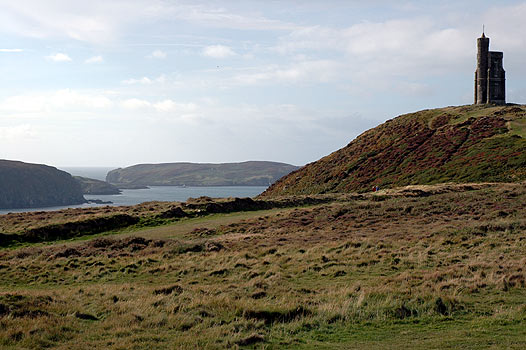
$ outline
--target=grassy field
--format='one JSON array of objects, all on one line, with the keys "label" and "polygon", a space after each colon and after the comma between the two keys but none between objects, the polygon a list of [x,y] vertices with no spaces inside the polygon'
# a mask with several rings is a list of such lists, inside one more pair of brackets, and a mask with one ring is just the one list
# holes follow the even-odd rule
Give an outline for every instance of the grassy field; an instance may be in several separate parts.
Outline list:
[{"label": "grassy field", "polygon": [[282,349],[522,349],[526,347],[526,184],[420,186],[381,191],[374,194],[334,196],[331,203],[291,208],[209,215],[180,219],[155,227],[133,227],[65,241],[42,243],[0,250],[0,349]]}]

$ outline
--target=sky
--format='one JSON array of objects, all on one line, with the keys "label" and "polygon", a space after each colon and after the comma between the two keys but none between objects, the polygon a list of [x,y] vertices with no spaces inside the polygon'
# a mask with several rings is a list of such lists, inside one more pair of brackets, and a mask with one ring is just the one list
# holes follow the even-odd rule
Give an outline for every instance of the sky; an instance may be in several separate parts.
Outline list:
[{"label": "sky", "polygon": [[477,39],[481,34],[483,23],[493,51],[504,51],[508,102],[524,103],[526,99],[526,1],[484,1],[280,0],[198,1],[154,0],[0,0],[0,158],[60,166],[95,166],[122,167],[140,163],[182,162],[237,162],[251,160],[269,160],[301,165],[314,161],[344,146],[364,131],[398,115],[424,109],[472,103]]}]

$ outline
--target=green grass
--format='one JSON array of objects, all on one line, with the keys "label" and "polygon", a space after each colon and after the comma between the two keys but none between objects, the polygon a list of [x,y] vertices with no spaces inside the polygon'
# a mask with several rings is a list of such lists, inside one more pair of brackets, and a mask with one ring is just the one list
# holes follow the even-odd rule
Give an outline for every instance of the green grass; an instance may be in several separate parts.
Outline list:
[{"label": "green grass", "polygon": [[[485,321],[459,320],[452,320],[448,317],[441,320],[429,320],[421,322],[405,321],[377,324],[376,323],[357,325],[353,327],[331,326],[319,330],[306,345],[301,339],[301,334],[296,342],[285,339],[268,348],[279,348],[287,343],[287,348],[302,349],[424,349],[494,349],[502,348],[511,349],[522,349],[526,344],[526,330],[522,322],[509,323],[505,321],[489,325]],[[309,332],[302,336],[310,336]]]},{"label": "green grass", "polygon": [[508,126],[510,130],[510,135],[516,135],[526,139],[526,118],[521,118],[523,119],[519,119],[512,121],[508,122]]},{"label": "green grass", "polygon": [[222,225],[226,225],[243,220],[255,218],[263,216],[272,215],[281,212],[286,212],[293,209],[270,209],[266,210],[241,212],[237,212],[222,214],[211,214],[203,217],[187,218],[181,219],[176,222],[169,223],[160,227],[146,228],[135,227],[129,230],[128,234],[135,234],[139,233],[143,237],[160,239],[173,238],[182,238],[194,229],[199,227],[216,228]]},{"label": "green grass", "polygon": [[455,117],[449,123],[453,125],[462,123],[466,121],[471,118],[477,118],[485,116],[490,116],[494,113],[503,109],[503,106],[496,106],[478,105],[469,106],[466,111],[459,112],[459,108],[461,111],[463,107],[449,108],[451,112]]}]

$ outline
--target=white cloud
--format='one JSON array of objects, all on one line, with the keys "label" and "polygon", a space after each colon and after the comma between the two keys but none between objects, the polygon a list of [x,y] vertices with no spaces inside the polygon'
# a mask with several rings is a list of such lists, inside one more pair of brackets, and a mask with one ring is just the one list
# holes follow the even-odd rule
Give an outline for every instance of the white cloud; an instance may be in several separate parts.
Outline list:
[{"label": "white cloud", "polygon": [[167,81],[167,77],[163,74],[156,78],[154,78],[144,77],[136,79],[137,78],[132,78],[122,81],[123,84],[130,85],[134,85],[138,84],[143,85],[150,85],[156,83],[164,83]]},{"label": "white cloud", "polygon": [[144,99],[137,98],[119,99],[119,95],[113,95],[104,93],[76,91],[67,89],[47,93],[26,95],[19,95],[11,96],[0,101],[0,112],[14,117],[28,115],[35,115],[39,117],[43,117],[47,115],[66,115],[70,112],[77,113],[90,113],[90,110],[111,110],[116,111],[115,107],[119,107],[125,110],[156,112],[162,114],[171,114],[175,116],[187,116],[199,111],[199,106],[191,102],[187,103],[179,102],[169,98],[152,102]]},{"label": "white cloud", "polygon": [[155,78],[155,82],[158,83],[163,83],[167,82],[167,78],[166,75],[163,74],[159,76],[160,77]]},{"label": "white cloud", "polygon": [[8,113],[45,113],[59,110],[80,111],[87,109],[98,109],[107,108],[113,105],[112,101],[104,95],[81,92],[68,89],[64,89],[49,93],[20,95],[12,96],[0,101],[0,111]]},{"label": "white cloud", "polygon": [[143,78],[135,79],[134,78],[128,79],[123,81],[124,84],[128,85],[141,84],[148,85],[153,83],[153,80],[147,77],[141,77]]},{"label": "white cloud", "polygon": [[208,46],[203,49],[203,55],[214,58],[218,58],[220,59],[235,56],[236,54],[230,47],[222,45],[211,45],[213,46]]},{"label": "white cloud", "polygon": [[116,0],[111,1],[99,0],[94,0],[87,2],[63,0],[49,1],[20,0],[16,1],[2,1],[0,5],[0,32],[9,32],[28,37],[43,38],[57,37],[62,38],[70,38],[76,40],[98,44],[115,40],[127,29],[129,24],[142,19],[146,19],[157,14],[162,3],[156,0],[140,1]]},{"label": "white cloud", "polygon": [[442,28],[433,20],[425,18],[408,20],[394,20],[378,23],[362,23],[348,28],[339,34],[342,41],[342,46],[350,57],[365,60],[373,59],[377,62],[391,61],[394,65],[403,64],[414,68],[414,64],[429,66],[430,61],[439,67],[450,66],[456,64],[461,60],[472,55],[472,51],[465,49],[473,46],[473,33],[455,28]]},{"label": "white cloud", "polygon": [[[507,51],[519,52],[523,54],[526,52],[526,38],[522,35],[517,34],[526,32],[526,21],[523,20],[526,16],[526,3],[523,2],[519,4],[510,6],[497,6],[486,12],[479,22],[485,23],[486,27],[486,34],[493,41],[489,44],[492,45],[494,42],[496,46],[494,49],[500,51],[502,50]],[[521,61],[525,60],[521,57]]]},{"label": "white cloud", "polygon": [[281,43],[275,49],[281,53],[293,53],[308,50],[340,52],[346,54],[352,61],[363,61],[372,59],[376,61],[383,60],[389,60],[396,64],[398,59],[402,57],[408,61],[436,58],[432,61],[452,60],[461,59],[472,53],[465,48],[472,46],[473,36],[468,31],[455,28],[441,28],[437,22],[428,18],[416,18],[407,20],[390,20],[383,22],[363,22],[341,29],[316,26],[300,29],[281,39]]},{"label": "white cloud", "polygon": [[104,95],[95,94],[83,93],[68,89],[60,90],[55,93],[51,96],[51,101],[52,105],[63,108],[75,108],[79,107],[86,108],[106,108],[112,106],[112,101]]},{"label": "white cloud", "polygon": [[76,40],[98,44],[112,42],[137,25],[162,20],[190,22],[209,27],[256,30],[290,30],[298,27],[293,24],[267,18],[257,13],[245,13],[240,10],[232,10],[207,4],[176,2],[161,0],[100,0],[82,1],[60,0],[49,1],[18,0],[16,1],[0,1],[0,32],[9,32],[24,36],[37,38],[64,37]]},{"label": "white cloud", "polygon": [[[474,64],[473,59],[475,41],[471,28],[464,26],[449,27],[445,20],[441,22],[427,17],[415,17],[410,19],[396,20],[388,20],[381,22],[361,22],[345,28],[335,28],[320,26],[314,26],[298,29],[281,38],[274,50],[283,55],[297,57],[303,55],[308,57],[329,56],[335,64],[328,64],[310,72],[305,65],[307,61],[300,61],[288,68],[298,71],[298,78],[312,75],[320,77],[320,81],[339,81],[351,88],[347,90],[353,94],[376,94],[382,91],[389,90],[408,96],[425,96],[432,95],[434,90],[428,87],[423,80],[435,76],[448,76],[465,72]],[[280,78],[278,72],[274,72],[274,76]]]},{"label": "white cloud", "polygon": [[11,53],[17,53],[22,52],[25,50],[21,49],[0,49],[0,52]]},{"label": "white cloud", "polygon": [[153,105],[156,110],[162,112],[167,112],[174,111],[176,110],[178,105],[172,100],[168,99],[160,102],[156,103]]},{"label": "white cloud", "polygon": [[126,109],[133,110],[137,110],[151,107],[151,103],[147,101],[139,99],[133,98],[132,99],[128,99],[121,102],[121,106]]},{"label": "white cloud", "polygon": [[57,53],[52,55],[46,56],[47,59],[56,62],[69,62],[73,60],[66,54],[62,53]]},{"label": "white cloud", "polygon": [[102,56],[98,55],[99,56],[94,56],[89,58],[85,60],[85,63],[89,64],[98,63],[102,63],[104,60]]},{"label": "white cloud", "polygon": [[153,103],[153,107],[159,112],[174,112],[181,113],[185,114],[195,112],[197,109],[197,105],[190,103],[178,103],[170,99],[167,99],[154,104]]},{"label": "white cloud", "polygon": [[284,66],[272,65],[257,68],[252,72],[235,75],[232,79],[233,85],[251,85],[272,83],[273,84],[277,82],[286,83],[293,83],[308,82],[323,83],[336,80],[342,78],[345,66],[337,61],[329,60],[308,60]]},{"label": "white cloud", "polygon": [[26,124],[21,125],[6,127],[0,127],[0,139],[11,141],[17,141],[30,139],[35,138],[37,134],[33,126]]},{"label": "white cloud", "polygon": [[167,54],[161,50],[155,50],[148,56],[149,58],[164,59],[167,57]]},{"label": "white cloud", "polygon": [[178,4],[165,7],[163,10],[169,17],[206,26],[220,28],[226,28],[244,30],[291,30],[299,27],[295,24],[267,18],[261,14],[230,11],[223,7],[215,7],[201,4],[191,5],[183,5],[179,3]]},{"label": "white cloud", "polygon": [[142,110],[149,109],[156,112],[164,114],[168,114],[172,116],[184,118],[191,118],[199,109],[198,105],[194,103],[183,103],[177,102],[171,99],[167,99],[157,102],[151,102],[141,99],[133,98],[122,101],[120,104],[124,109],[136,111]]}]

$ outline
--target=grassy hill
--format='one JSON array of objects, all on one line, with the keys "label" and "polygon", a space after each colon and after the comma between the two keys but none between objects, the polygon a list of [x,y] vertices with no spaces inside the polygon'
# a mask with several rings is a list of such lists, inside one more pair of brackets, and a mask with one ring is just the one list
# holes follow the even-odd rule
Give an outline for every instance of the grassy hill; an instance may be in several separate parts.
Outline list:
[{"label": "grassy hill", "polygon": [[[9,349],[262,349],[524,349],[526,345],[526,274],[524,268],[526,221],[524,214],[526,191],[523,183],[417,186],[360,194],[356,193],[289,197],[288,205],[296,203],[296,207],[257,209],[250,200],[200,198],[186,203],[153,202],[131,207],[72,209],[55,212],[21,213],[0,216],[2,232],[43,234],[76,222],[87,235],[68,241],[32,243],[0,249],[0,349]],[[99,223],[104,217],[136,218],[104,229]]]},{"label": "grassy hill", "polygon": [[430,184],[450,182],[511,182],[526,179],[526,106],[517,105],[511,106],[472,105],[426,110],[397,117],[363,133],[345,147],[280,179],[264,192],[262,196],[271,196],[291,194],[305,194],[358,191],[368,191],[374,186],[391,187],[415,184]]},{"label": "grassy hill", "polygon": [[266,186],[299,167],[282,163],[259,161],[251,161],[239,163],[208,164],[192,163],[140,164],[124,168],[120,168],[109,172],[106,181],[121,188],[132,188],[151,185],[165,186]]}]

